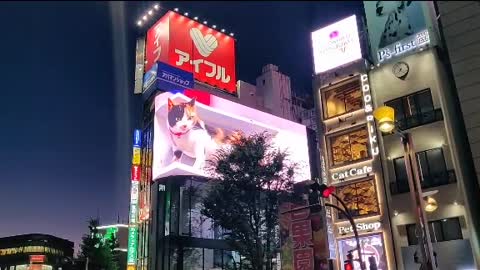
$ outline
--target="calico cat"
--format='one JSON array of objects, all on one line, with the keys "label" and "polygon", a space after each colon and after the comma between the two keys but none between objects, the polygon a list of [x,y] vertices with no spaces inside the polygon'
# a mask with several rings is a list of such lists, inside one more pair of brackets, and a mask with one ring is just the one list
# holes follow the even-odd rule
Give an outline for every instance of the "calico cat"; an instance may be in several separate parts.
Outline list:
[{"label": "calico cat", "polygon": [[168,110],[167,125],[170,135],[173,154],[173,162],[180,161],[183,154],[195,159],[193,166],[194,168],[199,169],[204,166],[207,156],[218,149],[219,145],[223,143],[224,135],[223,130],[217,128],[213,137],[208,132],[204,122],[200,118],[197,113],[195,103],[195,98],[193,98],[188,102],[184,102],[176,104],[170,99],[168,99]]}]

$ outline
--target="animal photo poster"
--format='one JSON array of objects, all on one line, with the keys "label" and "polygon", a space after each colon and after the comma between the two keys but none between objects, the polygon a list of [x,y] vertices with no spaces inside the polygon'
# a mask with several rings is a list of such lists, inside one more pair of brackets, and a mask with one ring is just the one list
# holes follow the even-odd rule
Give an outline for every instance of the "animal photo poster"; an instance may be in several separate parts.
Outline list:
[{"label": "animal photo poster", "polygon": [[228,146],[235,142],[241,136],[247,136],[265,131],[272,135],[272,142],[281,149],[286,150],[289,155],[289,159],[299,165],[295,181],[302,181],[310,177],[308,146],[305,126],[265,113],[207,93],[195,90],[187,90],[183,92],[174,93],[168,92],[160,94],[155,97],[153,157],[152,175],[154,180],[172,175],[193,175],[208,176],[205,167],[207,162],[217,150]]},{"label": "animal photo poster", "polygon": [[380,49],[384,48],[392,44],[413,36],[417,33],[427,28],[427,25],[423,9],[424,1],[364,1],[365,13],[366,13],[370,39],[370,43],[374,54]]}]

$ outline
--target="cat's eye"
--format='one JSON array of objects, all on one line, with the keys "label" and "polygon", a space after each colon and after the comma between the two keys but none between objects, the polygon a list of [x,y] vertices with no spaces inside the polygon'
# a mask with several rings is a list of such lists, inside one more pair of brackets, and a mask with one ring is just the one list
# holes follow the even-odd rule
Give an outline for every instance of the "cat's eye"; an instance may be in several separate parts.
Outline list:
[{"label": "cat's eye", "polygon": [[193,116],[189,116],[188,119],[188,120],[192,120],[193,118]]},{"label": "cat's eye", "polygon": [[176,121],[180,121],[182,119],[178,117],[177,116]]}]

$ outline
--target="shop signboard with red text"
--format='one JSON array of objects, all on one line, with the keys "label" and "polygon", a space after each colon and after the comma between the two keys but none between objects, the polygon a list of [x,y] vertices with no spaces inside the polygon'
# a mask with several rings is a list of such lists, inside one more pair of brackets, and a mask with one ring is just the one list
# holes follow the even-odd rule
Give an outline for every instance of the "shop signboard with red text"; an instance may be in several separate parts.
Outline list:
[{"label": "shop signboard with red text", "polygon": [[234,38],[175,12],[169,11],[147,31],[146,46],[146,62],[145,71],[149,71],[157,62],[163,62],[188,72],[193,73],[195,80],[208,84],[232,94],[236,94],[235,44]]}]

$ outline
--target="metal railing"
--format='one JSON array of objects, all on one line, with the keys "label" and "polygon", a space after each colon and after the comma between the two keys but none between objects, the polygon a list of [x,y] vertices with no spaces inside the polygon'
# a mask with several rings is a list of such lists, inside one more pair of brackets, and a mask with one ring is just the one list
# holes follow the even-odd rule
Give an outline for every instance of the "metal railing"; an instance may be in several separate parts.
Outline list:
[{"label": "metal railing", "polygon": [[[447,170],[436,174],[422,175],[422,179],[421,183],[422,189],[430,188],[450,184],[456,182],[456,178],[454,170]],[[404,179],[399,179],[397,178],[395,182],[390,182],[390,190],[392,195],[404,193],[409,192],[408,182],[406,178]]]}]

